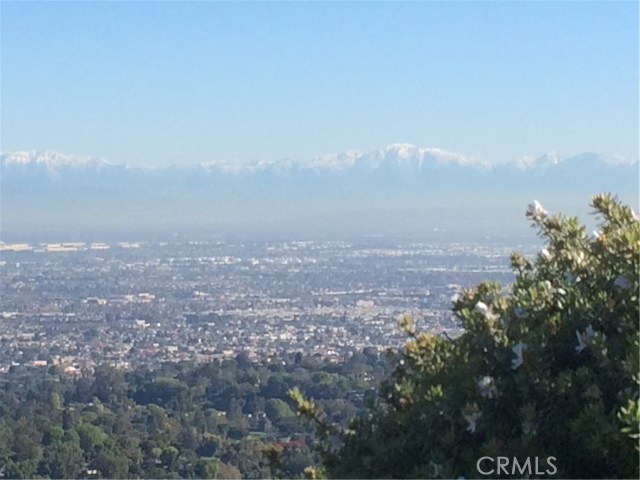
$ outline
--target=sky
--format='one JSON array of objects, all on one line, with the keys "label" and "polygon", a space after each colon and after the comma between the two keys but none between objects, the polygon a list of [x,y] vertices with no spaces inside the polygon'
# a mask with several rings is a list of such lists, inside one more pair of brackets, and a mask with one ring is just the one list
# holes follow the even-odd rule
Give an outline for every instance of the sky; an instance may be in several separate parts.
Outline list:
[{"label": "sky", "polygon": [[395,142],[441,148],[491,162],[501,162],[552,151],[564,156],[590,151],[638,160],[638,31],[638,2],[304,2],[14,2],[0,1],[1,52],[0,147],[3,153],[21,150],[46,150],[101,157],[116,163],[146,166],[222,161],[301,159],[348,150],[369,151]]}]

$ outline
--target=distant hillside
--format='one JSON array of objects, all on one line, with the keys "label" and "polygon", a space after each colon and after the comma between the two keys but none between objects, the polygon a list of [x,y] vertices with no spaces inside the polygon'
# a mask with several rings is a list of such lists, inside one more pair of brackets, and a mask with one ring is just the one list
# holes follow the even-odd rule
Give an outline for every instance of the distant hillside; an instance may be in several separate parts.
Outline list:
[{"label": "distant hillside", "polygon": [[[0,156],[2,203],[2,228],[4,235],[43,229],[69,229],[90,230],[100,226],[106,229],[189,228],[244,227],[265,222],[285,229],[307,223],[316,229],[325,224],[334,228],[348,227],[368,231],[403,227],[398,215],[449,227],[457,215],[469,216],[481,225],[495,220],[496,209],[502,209],[506,222],[519,223],[520,217],[510,218],[534,197],[558,202],[558,207],[571,211],[571,205],[581,205],[596,192],[610,191],[620,195],[631,204],[637,203],[638,164],[591,153],[564,158],[551,153],[538,158],[524,157],[508,164],[494,164],[435,148],[420,148],[410,145],[397,144],[369,152],[347,152],[313,158],[307,161],[286,160],[249,163],[212,163],[162,168],[142,168],[108,162],[102,159],[78,157],[51,152],[18,152]],[[483,218],[488,209],[495,211],[491,217]]]}]

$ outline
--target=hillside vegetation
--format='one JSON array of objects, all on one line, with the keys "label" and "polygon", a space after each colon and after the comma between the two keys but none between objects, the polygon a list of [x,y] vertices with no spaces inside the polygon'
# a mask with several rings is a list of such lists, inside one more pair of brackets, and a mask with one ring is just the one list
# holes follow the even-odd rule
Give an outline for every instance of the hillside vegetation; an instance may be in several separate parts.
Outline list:
[{"label": "hillside vegetation", "polygon": [[[508,287],[486,282],[463,292],[453,305],[466,333],[454,339],[416,331],[409,317],[402,322],[409,339],[399,355],[392,376],[381,386],[377,400],[369,406],[368,413],[353,421],[347,430],[334,427],[319,407],[296,390],[290,392],[301,413],[315,420],[325,469],[307,469],[307,475],[343,478],[479,478],[478,460],[485,456],[484,472],[501,456],[510,459],[509,471],[493,469],[492,476],[534,477],[533,463],[538,461],[540,470],[556,478],[638,478],[639,368],[638,290],[640,243],[640,223],[633,211],[608,194],[595,197],[592,205],[602,221],[598,231],[591,234],[574,218],[548,214],[536,201],[526,213],[546,243],[534,260],[513,253],[511,263],[517,279]],[[522,470],[511,470],[514,456]],[[528,458],[532,468],[524,468]]]},{"label": "hillside vegetation", "polygon": [[199,365],[165,364],[152,369],[142,368],[129,372],[102,366],[75,379],[61,374],[55,366],[30,369],[15,367],[0,378],[0,478],[236,478],[302,477],[304,468],[317,463],[309,426],[295,415],[288,402],[287,391],[295,385],[316,398],[331,415],[331,421],[343,424],[363,409],[363,398],[389,370],[385,359],[370,353],[355,353],[340,366],[298,353],[286,358],[270,358],[261,363],[252,363],[242,354],[233,359]]}]

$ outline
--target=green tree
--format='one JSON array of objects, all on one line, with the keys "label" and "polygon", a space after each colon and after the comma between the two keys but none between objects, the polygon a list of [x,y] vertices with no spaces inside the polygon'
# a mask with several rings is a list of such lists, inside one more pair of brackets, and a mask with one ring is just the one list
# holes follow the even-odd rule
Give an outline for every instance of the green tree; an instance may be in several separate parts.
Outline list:
[{"label": "green tree", "polygon": [[85,453],[92,456],[99,452],[110,439],[108,435],[100,428],[94,425],[86,423],[83,423],[77,427],[77,431],[80,441],[80,446]]},{"label": "green tree", "polygon": [[279,422],[283,419],[288,418],[296,416],[288,404],[283,401],[279,399],[268,399],[265,404],[265,412],[269,419],[275,423]]},{"label": "green tree", "polygon": [[215,479],[217,474],[218,467],[218,463],[216,459],[212,458],[202,457],[196,463],[194,472],[198,478],[207,479]]},{"label": "green tree", "polygon": [[63,402],[59,393],[55,392],[51,392],[51,405],[53,409],[57,410],[61,410],[63,405]]},{"label": "green tree", "polygon": [[52,478],[77,478],[82,472],[84,465],[83,452],[77,444],[70,442],[52,444],[45,452],[45,456],[44,464],[41,468],[42,473]]},{"label": "green tree", "polygon": [[[395,370],[379,390],[379,398],[368,414],[353,421],[349,430],[339,432],[328,423],[311,400],[306,400],[298,390],[290,392],[301,412],[316,420],[326,472],[330,477],[413,477],[434,478],[479,477],[477,462],[481,456],[517,458],[521,462],[538,457],[546,471],[548,457],[555,457],[556,478],[638,478],[639,370],[638,294],[639,290],[640,223],[632,210],[609,195],[595,196],[593,206],[602,219],[599,232],[589,235],[577,219],[549,215],[536,201],[526,213],[545,240],[545,246],[534,260],[513,253],[514,283],[506,288],[494,283],[483,283],[464,292],[454,304],[454,312],[464,328],[464,333],[455,339],[416,331],[410,317],[401,322],[410,339],[398,355]],[[341,441],[339,448],[332,442],[334,433]],[[309,476],[319,475],[317,471],[306,471]],[[515,476],[533,475],[526,471]]]},{"label": "green tree", "polygon": [[118,454],[112,451],[104,450],[99,453],[93,462],[93,467],[99,471],[102,478],[106,478],[110,479],[117,478],[125,478],[129,477],[129,461],[126,456]]},{"label": "green tree", "polygon": [[92,395],[97,396],[101,402],[110,403],[120,398],[124,398],[124,394],[126,391],[126,385],[123,372],[113,367],[105,366],[98,366],[94,374],[94,380],[93,385],[89,388]]},{"label": "green tree", "polygon": [[11,439],[13,435],[11,428],[8,426],[4,420],[0,420],[0,464],[4,464],[8,462],[11,455],[12,451]]},{"label": "green tree", "polygon": [[17,461],[39,459],[42,453],[40,445],[43,435],[28,418],[21,418],[13,427],[14,432],[12,449],[14,453],[13,458]]},{"label": "green tree", "polygon": [[178,449],[171,445],[163,449],[160,458],[164,466],[171,470],[175,467],[178,458],[180,453]]}]

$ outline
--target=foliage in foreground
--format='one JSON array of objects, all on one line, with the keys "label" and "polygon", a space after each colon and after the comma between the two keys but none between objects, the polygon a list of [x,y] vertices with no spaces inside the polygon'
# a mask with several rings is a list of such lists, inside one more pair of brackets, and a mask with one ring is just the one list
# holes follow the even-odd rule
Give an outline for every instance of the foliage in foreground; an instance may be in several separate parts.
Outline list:
[{"label": "foliage in foreground", "polygon": [[593,206],[602,219],[600,230],[589,235],[576,219],[549,215],[536,201],[526,213],[547,243],[533,262],[516,253],[511,256],[516,280],[507,290],[495,283],[484,283],[462,293],[453,306],[466,332],[455,340],[417,331],[408,317],[402,324],[410,339],[400,354],[394,372],[379,392],[379,397],[366,416],[353,420],[350,429],[339,431],[330,425],[316,406],[295,389],[290,392],[301,413],[316,420],[325,470],[307,470],[309,476],[376,478],[435,478],[478,477],[477,462],[480,457],[516,457],[520,460],[555,457],[556,478],[638,478],[639,368],[638,290],[640,243],[640,223],[630,208],[623,206],[609,194],[594,197]]}]

